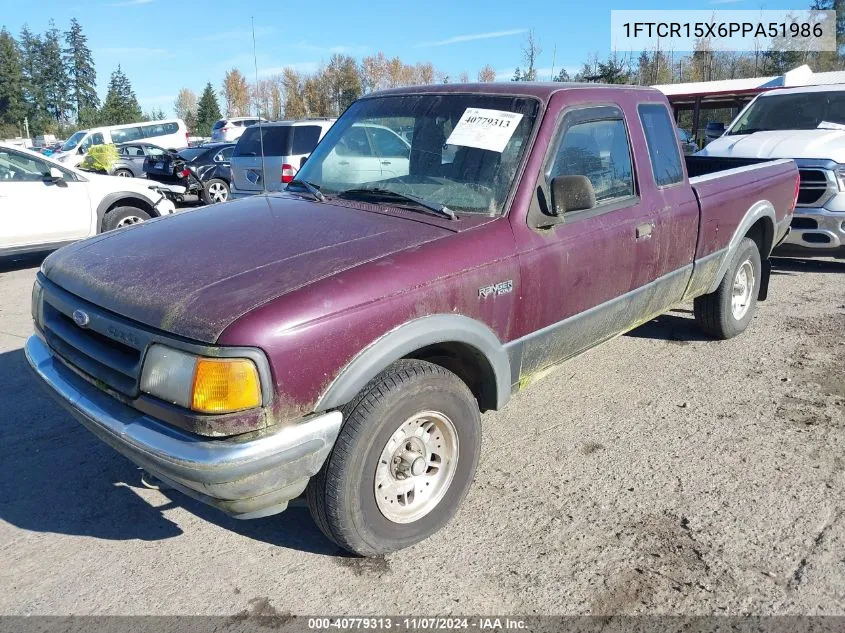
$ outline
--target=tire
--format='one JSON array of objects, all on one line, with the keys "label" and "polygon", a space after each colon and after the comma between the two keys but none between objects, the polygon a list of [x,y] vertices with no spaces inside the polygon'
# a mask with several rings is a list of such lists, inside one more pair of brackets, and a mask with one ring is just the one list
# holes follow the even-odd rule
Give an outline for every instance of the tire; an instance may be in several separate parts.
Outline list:
[{"label": "tire", "polygon": [[224,180],[215,178],[207,182],[203,187],[201,193],[202,201],[207,205],[228,201],[230,192],[229,185]]},{"label": "tire", "polygon": [[[453,517],[471,485],[480,452],[480,413],[476,400],[464,382],[454,374],[437,365],[419,360],[399,360],[366,385],[352,401],[343,408],[344,423],[331,453],[320,471],[310,480],[306,494],[309,508],[316,524],[327,537],[339,546],[360,556],[375,556],[407,547],[430,536],[442,528]],[[392,486],[404,487],[403,494],[389,494]]]},{"label": "tire", "polygon": [[698,297],[694,301],[694,315],[701,329],[706,333],[718,339],[729,339],[743,332],[751,322],[756,307],[762,272],[761,257],[756,243],[749,238],[743,238],[717,290],[712,293]]},{"label": "tire", "polygon": [[102,231],[104,232],[142,222],[148,220],[151,216],[144,210],[136,207],[126,206],[120,206],[109,210],[105,215],[102,221]]},{"label": "tire", "polygon": [[119,177],[125,177],[130,178],[134,177],[131,171],[130,171],[126,169],[119,169],[115,171],[113,175]]}]

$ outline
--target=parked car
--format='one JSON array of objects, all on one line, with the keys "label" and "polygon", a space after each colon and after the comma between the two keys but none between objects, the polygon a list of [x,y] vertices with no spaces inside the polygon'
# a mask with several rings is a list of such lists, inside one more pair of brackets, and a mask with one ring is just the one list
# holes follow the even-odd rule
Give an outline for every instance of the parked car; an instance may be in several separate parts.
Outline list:
[{"label": "parked car", "polygon": [[[273,122],[247,128],[238,140],[233,153],[231,162],[232,178],[231,197],[236,198],[264,192],[281,190],[285,184],[293,180],[302,163],[314,149],[319,141],[333,124],[334,119],[305,119]],[[262,146],[265,155],[262,160]]]},{"label": "parked car", "polygon": [[797,163],[801,178],[798,202],[790,233],[783,245],[777,251],[777,255],[845,257],[845,84],[829,85],[773,90],[760,94],[731,122],[724,136],[708,145],[699,155],[721,158],[735,165],[776,158],[792,158]]},{"label": "parked car", "polygon": [[205,204],[224,202],[229,199],[231,182],[230,162],[235,145],[230,143],[211,144],[185,149],[177,153],[167,153],[162,156],[151,156],[146,159],[143,168],[148,178],[165,183],[183,186],[187,194],[200,196]]},{"label": "parked car", "polygon": [[682,128],[677,128],[678,137],[682,150],[685,155],[690,155],[695,153],[698,151],[698,147],[695,142],[691,134],[686,130]]},{"label": "parked car", "polygon": [[368,123],[353,125],[347,134],[342,137],[323,162],[322,174],[325,179],[332,181],[338,178],[344,178],[359,183],[364,183],[389,177],[408,176],[411,146],[404,138],[386,126]]},{"label": "parked car", "polygon": [[233,142],[238,140],[248,126],[256,124],[259,120],[263,122],[268,121],[260,117],[231,117],[219,120],[212,126],[211,142]]},{"label": "parked car", "polygon": [[0,256],[50,250],[65,244],[116,228],[138,223],[151,218],[173,213],[175,207],[151,182],[126,178],[119,179],[80,171],[34,152],[0,143],[0,197],[3,214],[3,229],[0,233]]},{"label": "parked car", "polygon": [[725,131],[725,124],[719,121],[709,121],[705,127],[705,145],[722,136]]},{"label": "parked car", "polygon": [[69,166],[75,167],[81,163],[85,154],[90,146],[109,143],[116,144],[141,141],[155,144],[170,150],[177,150],[188,146],[188,132],[184,122],[180,119],[156,121],[101,127],[78,131],[69,138],[54,156],[59,161]]},{"label": "parked car", "polygon": [[[667,100],[659,91],[646,88],[556,84],[429,85],[368,95],[349,106],[282,194],[259,196],[188,213],[57,252],[45,261],[32,292],[36,334],[25,343],[26,357],[36,373],[81,423],[165,484],[243,519],[277,514],[304,491],[318,527],[336,544],[360,555],[375,555],[409,546],[441,529],[455,513],[472,481],[480,453],[481,412],[505,406],[511,395],[566,360],[685,302],[693,301],[697,324],[716,339],[737,336],[750,325],[758,300],[766,299],[771,248],[787,234],[799,178],[793,161],[774,161],[688,179]],[[374,121],[391,129],[414,122],[409,172],[396,178],[389,171],[362,185],[353,169],[325,178],[324,167],[334,151]],[[449,164],[441,156],[448,144],[459,147]],[[552,437],[538,464],[557,451]],[[138,276],[138,266],[157,274]]]},{"label": "parked car", "polygon": [[140,178],[146,177],[144,170],[145,159],[149,158],[154,159],[163,157],[169,154],[167,150],[151,143],[124,143],[116,146],[119,156],[118,160],[114,163],[110,172],[112,176]]},{"label": "parked car", "polygon": [[40,153],[46,156],[51,156],[61,149],[64,141],[58,141],[60,142],[51,143],[45,146],[40,149]]}]

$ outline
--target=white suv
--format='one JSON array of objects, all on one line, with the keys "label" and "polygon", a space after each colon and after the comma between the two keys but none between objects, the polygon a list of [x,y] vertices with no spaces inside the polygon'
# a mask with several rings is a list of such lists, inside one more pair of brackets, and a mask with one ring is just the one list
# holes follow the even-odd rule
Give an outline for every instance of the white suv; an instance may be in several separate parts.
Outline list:
[{"label": "white suv", "polygon": [[211,138],[213,142],[233,142],[240,138],[248,126],[256,124],[259,120],[266,123],[266,119],[257,117],[228,117],[230,118],[220,119],[213,125]]},{"label": "white suv", "polygon": [[[236,144],[231,161],[232,182],[231,197],[236,198],[266,192],[280,191],[294,178],[302,163],[310,154],[333,124],[336,119],[302,119],[267,123],[247,128]],[[262,161],[262,148],[264,156]]]},{"label": "white suv", "polygon": [[0,208],[3,212],[2,229],[0,233],[0,256],[56,249],[65,244],[109,230],[138,223],[151,218],[174,213],[175,207],[158,188],[158,183],[144,179],[122,178],[83,172],[36,153],[0,142]]}]

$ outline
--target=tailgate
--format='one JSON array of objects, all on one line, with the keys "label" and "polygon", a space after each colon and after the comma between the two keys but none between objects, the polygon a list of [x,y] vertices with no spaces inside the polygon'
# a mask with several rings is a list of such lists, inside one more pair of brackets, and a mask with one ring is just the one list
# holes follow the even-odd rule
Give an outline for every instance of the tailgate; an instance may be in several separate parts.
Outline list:
[{"label": "tailgate", "polygon": [[[261,156],[239,156],[232,158],[231,163],[232,176],[235,188],[240,191],[254,192],[269,191],[277,191],[281,189],[281,165],[279,157],[265,157],[263,169]],[[264,180],[264,171],[266,171],[266,187]]]},{"label": "tailgate", "polygon": [[172,177],[174,173],[173,158],[172,156],[159,156],[155,157],[149,157],[144,160],[144,172],[154,178],[161,176],[168,176]]},{"label": "tailgate", "polygon": [[[743,225],[748,221],[756,219],[755,211],[770,204],[774,207],[775,222],[782,226],[792,214],[798,176],[798,171],[793,160],[774,160],[718,171],[690,178],[690,183],[698,199],[701,212],[700,232],[696,260],[728,247],[740,228],[749,229]],[[762,253],[765,258],[770,253]]]}]

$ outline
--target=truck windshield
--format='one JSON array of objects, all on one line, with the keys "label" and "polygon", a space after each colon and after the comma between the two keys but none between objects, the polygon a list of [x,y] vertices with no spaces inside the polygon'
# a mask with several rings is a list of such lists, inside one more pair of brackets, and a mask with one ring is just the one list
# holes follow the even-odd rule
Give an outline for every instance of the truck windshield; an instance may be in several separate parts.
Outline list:
[{"label": "truck windshield", "polygon": [[61,150],[66,152],[71,151],[76,147],[85,135],[87,131],[78,131],[68,138],[62,147]]},{"label": "truck windshield", "polygon": [[805,130],[823,127],[827,124],[834,124],[829,127],[845,125],[845,91],[816,91],[804,93],[761,96],[747,108],[740,118],[731,128],[727,135],[738,135],[771,130]]},{"label": "truck windshield", "polygon": [[[467,213],[501,214],[537,119],[540,103],[532,98],[470,94],[421,94],[366,98],[354,103],[332,127],[296,176],[298,181],[306,181],[328,196],[345,194],[377,203],[404,205],[412,197],[427,204]],[[372,192],[371,201],[367,197],[368,190]]]}]

